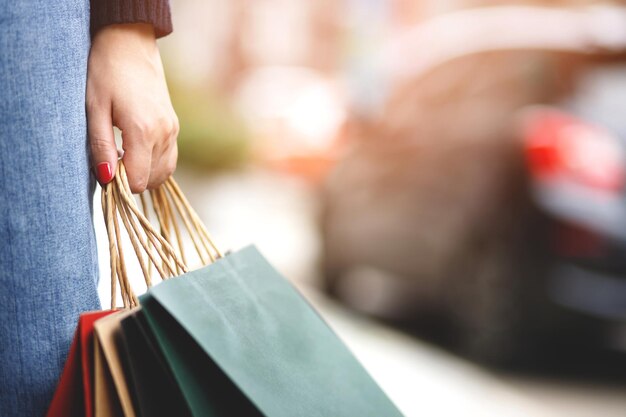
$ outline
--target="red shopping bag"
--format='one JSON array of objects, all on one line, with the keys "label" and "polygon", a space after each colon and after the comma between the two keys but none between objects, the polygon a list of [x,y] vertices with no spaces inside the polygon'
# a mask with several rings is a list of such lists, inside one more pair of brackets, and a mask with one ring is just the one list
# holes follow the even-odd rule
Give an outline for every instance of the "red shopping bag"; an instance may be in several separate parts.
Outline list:
[{"label": "red shopping bag", "polygon": [[95,321],[116,311],[114,310],[83,313],[80,317],[77,328],[63,372],[49,408],[46,417],[93,417],[93,386],[94,350],[93,343],[94,334],[93,330]]}]

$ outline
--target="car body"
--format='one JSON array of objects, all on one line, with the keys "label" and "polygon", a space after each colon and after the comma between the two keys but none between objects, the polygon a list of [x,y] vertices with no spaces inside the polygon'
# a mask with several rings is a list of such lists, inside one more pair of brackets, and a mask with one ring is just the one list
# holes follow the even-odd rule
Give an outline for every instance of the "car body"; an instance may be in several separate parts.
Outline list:
[{"label": "car body", "polygon": [[[605,328],[622,328],[624,320],[626,270],[620,266],[626,252],[623,241],[626,222],[622,216],[626,206],[621,179],[610,185],[582,181],[568,170],[559,177],[546,175],[541,164],[541,134],[558,135],[546,120],[561,117],[564,131],[575,125],[605,138],[602,163],[611,160],[619,172],[624,145],[604,122],[584,119],[591,114],[583,99],[591,97],[584,84],[587,74],[621,65],[621,49],[613,42],[613,49],[566,46],[550,41],[541,49],[541,35],[523,42],[513,36],[511,45],[481,41],[463,53],[451,47],[452,52],[409,64],[400,70],[380,116],[368,134],[358,140],[329,177],[324,195],[324,210],[322,221],[327,291],[360,311],[405,325],[443,329],[444,338],[462,350],[487,361],[500,362],[532,352],[545,351],[546,344],[561,352],[562,346],[612,344]],[[597,262],[593,269],[585,251],[567,252],[567,247],[595,243]],[[392,46],[398,55],[411,48],[411,41],[404,38]],[[422,39],[432,40],[421,28],[413,32],[417,49]],[[592,168],[597,155],[589,152],[587,166]],[[606,108],[603,112],[618,116],[620,109]],[[487,20],[508,14],[490,11]],[[595,149],[592,133],[585,149]],[[609,220],[606,210],[620,212]],[[608,317],[608,303],[617,304]],[[472,25],[481,25],[475,13]],[[574,215],[581,206],[584,214]],[[566,246],[554,245],[561,239]]]}]

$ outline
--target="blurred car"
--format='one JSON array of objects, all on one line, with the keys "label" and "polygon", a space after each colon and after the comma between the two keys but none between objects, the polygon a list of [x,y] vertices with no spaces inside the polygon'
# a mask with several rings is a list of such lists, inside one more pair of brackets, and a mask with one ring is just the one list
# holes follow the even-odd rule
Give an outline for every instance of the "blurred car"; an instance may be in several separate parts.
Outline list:
[{"label": "blurred car", "polygon": [[[322,224],[327,291],[357,310],[404,325],[434,328],[447,342],[474,357],[498,364],[549,350],[562,354],[588,345],[624,348],[626,321],[626,194],[624,187],[626,132],[622,108],[626,98],[625,36],[611,26],[626,23],[623,8],[594,6],[569,10],[507,7],[474,10],[421,26],[394,44],[396,72],[384,111],[367,136],[359,139],[331,175],[325,190]],[[427,51],[429,45],[437,50],[410,61],[420,51]],[[497,28],[511,28],[500,37]],[[458,39],[464,39],[464,49],[457,46]],[[555,36],[554,25],[562,29]]]}]

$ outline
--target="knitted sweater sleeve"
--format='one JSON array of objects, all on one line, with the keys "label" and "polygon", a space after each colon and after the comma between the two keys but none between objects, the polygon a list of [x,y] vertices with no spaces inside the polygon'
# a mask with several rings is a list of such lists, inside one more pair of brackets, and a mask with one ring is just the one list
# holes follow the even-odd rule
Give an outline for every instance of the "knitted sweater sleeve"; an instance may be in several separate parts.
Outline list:
[{"label": "knitted sweater sleeve", "polygon": [[90,24],[92,36],[100,29],[104,26],[113,24],[130,23],[148,23],[153,25],[156,37],[161,37],[173,32],[169,0],[90,0],[91,10],[91,19]]}]

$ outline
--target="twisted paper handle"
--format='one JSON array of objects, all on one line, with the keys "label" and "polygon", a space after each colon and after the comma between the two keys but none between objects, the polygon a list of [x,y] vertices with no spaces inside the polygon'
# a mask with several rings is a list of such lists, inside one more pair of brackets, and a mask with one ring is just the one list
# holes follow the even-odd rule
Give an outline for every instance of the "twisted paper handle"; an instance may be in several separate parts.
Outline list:
[{"label": "twisted paper handle", "polygon": [[158,232],[148,220],[150,209],[145,197],[145,193],[140,195],[142,210],[138,208],[137,203],[131,192],[123,162],[119,161],[115,179],[102,189],[102,206],[109,243],[111,275],[111,308],[115,309],[117,296],[117,284],[119,284],[124,308],[131,308],[140,304],[129,282],[122,242],[122,229],[120,225],[120,218],[129,238],[141,269],[147,287],[152,286],[152,267],[156,269],[162,280],[185,273],[188,269],[183,242],[183,236],[178,224],[180,218],[203,266],[222,256],[196,213],[192,208],[175,181],[170,177],[160,188],[149,191],[151,207],[159,223]]}]

